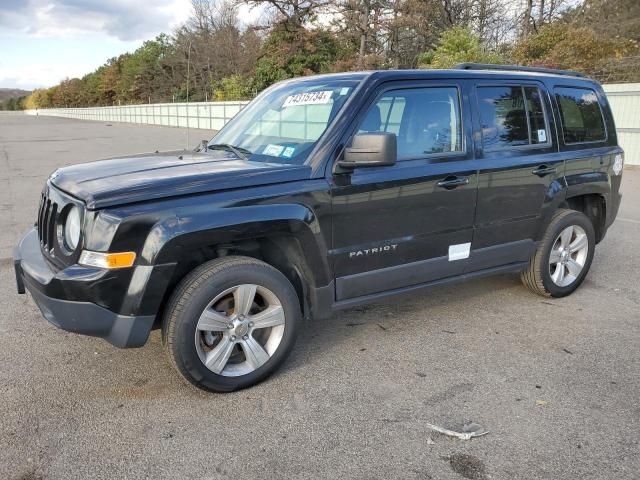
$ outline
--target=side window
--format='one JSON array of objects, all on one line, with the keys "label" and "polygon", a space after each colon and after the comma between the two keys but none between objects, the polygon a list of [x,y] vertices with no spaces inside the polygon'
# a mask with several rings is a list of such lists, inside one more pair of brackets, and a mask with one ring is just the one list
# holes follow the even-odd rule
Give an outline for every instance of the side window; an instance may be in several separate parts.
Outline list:
[{"label": "side window", "polygon": [[602,141],[606,139],[606,133],[602,114],[596,93],[593,90],[585,88],[576,88],[563,87],[553,89],[560,108],[564,141],[566,144],[587,142]]},{"label": "side window", "polygon": [[[405,99],[401,97],[389,96],[385,96],[377,104],[380,110],[381,125],[385,129],[380,131],[390,132],[399,135],[401,121],[405,105]],[[374,116],[371,110],[370,115]]]},{"label": "side window", "polygon": [[514,146],[525,145],[529,143],[527,123],[523,92],[520,87],[479,87],[479,110],[482,130],[483,144],[485,148],[504,146]]},{"label": "side window", "polygon": [[479,110],[484,148],[489,150],[499,148],[543,144],[547,144],[550,140],[547,123],[540,90],[536,87],[504,86],[491,86],[489,87],[478,87]]},{"label": "side window", "polygon": [[369,110],[357,133],[374,132],[391,132],[396,134],[398,147],[398,159],[418,158],[427,155],[462,151],[462,131],[458,89],[454,87],[431,87],[423,88],[397,90],[386,92]]}]

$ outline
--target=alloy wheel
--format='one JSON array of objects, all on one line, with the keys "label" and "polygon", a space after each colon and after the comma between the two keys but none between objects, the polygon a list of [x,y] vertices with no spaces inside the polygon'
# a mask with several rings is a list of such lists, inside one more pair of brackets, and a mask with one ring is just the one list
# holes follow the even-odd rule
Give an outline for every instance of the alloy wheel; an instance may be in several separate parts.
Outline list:
[{"label": "alloy wheel", "polygon": [[256,370],[266,363],[276,351],[282,340],[285,327],[285,315],[281,302],[275,294],[263,286],[251,284],[243,284],[228,289],[218,295],[209,303],[200,316],[196,327],[195,342],[198,355],[203,364],[214,373],[224,376],[239,376],[248,374]]},{"label": "alloy wheel", "polygon": [[578,278],[584,267],[589,251],[589,243],[587,235],[584,229],[577,225],[571,225],[562,230],[554,242],[549,257],[549,271],[552,281],[557,285],[561,287],[566,287],[572,284]]}]

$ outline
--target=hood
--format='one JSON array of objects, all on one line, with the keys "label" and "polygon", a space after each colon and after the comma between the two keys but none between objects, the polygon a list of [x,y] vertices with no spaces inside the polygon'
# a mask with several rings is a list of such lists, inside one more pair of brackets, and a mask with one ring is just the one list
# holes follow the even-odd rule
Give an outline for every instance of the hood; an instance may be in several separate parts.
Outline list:
[{"label": "hood", "polygon": [[232,152],[218,151],[200,153],[184,151],[129,156],[64,167],[53,173],[50,180],[56,187],[85,202],[89,209],[95,209],[141,201],[191,194],[293,181],[309,178],[311,170],[308,166],[291,165],[257,162],[239,159]]}]

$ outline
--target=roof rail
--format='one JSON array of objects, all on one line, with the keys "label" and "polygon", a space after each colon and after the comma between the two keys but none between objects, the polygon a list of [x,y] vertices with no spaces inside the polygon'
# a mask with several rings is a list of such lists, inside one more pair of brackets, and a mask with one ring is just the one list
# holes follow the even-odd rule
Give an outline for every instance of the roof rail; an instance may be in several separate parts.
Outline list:
[{"label": "roof rail", "polygon": [[491,64],[471,63],[461,63],[454,66],[454,69],[469,70],[492,70],[513,71],[532,72],[579,77],[585,77],[584,74],[577,72],[568,70],[552,69],[548,68],[527,66]]}]

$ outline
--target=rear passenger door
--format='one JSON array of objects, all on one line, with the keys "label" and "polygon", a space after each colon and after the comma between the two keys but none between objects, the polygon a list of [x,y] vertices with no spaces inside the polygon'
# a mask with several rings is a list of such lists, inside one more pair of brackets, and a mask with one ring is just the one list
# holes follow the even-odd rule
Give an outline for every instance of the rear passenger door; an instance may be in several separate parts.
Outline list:
[{"label": "rear passenger door", "polygon": [[528,260],[535,248],[535,244],[546,215],[551,211],[555,193],[563,189],[559,181],[563,176],[564,162],[558,151],[550,98],[541,82],[495,82],[487,83],[478,81],[475,86],[475,136],[478,171],[478,197],[471,256],[467,271],[475,271]]}]

